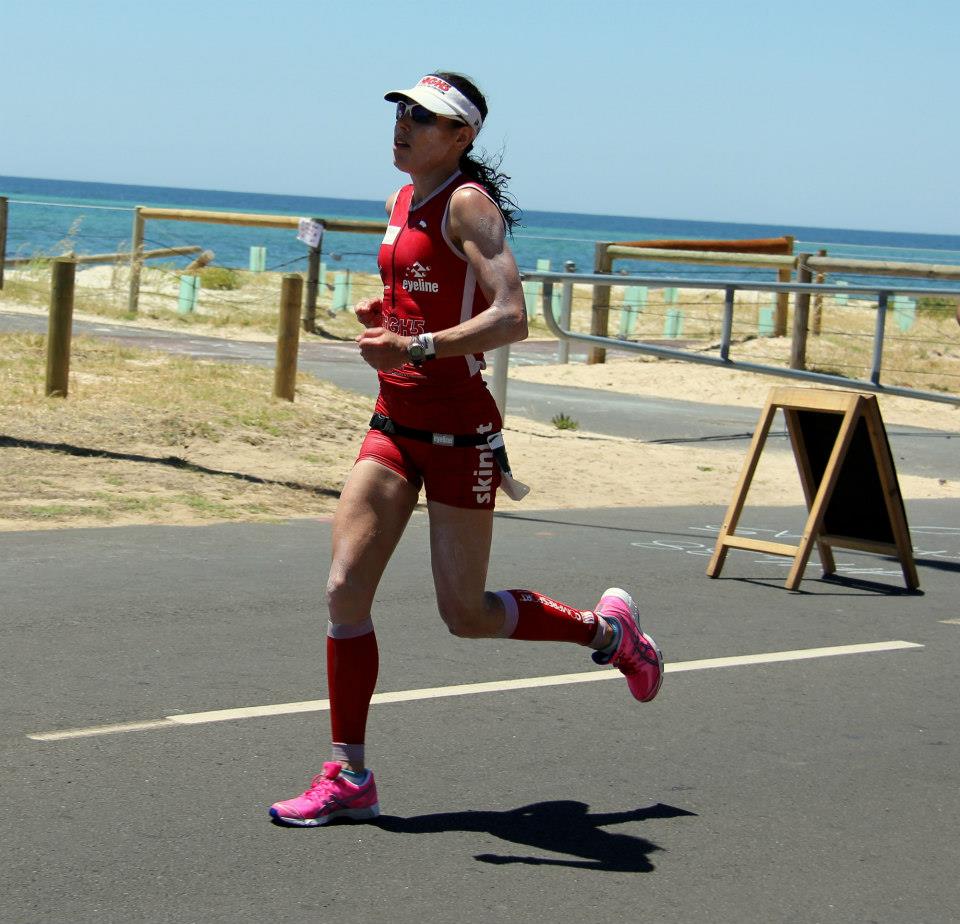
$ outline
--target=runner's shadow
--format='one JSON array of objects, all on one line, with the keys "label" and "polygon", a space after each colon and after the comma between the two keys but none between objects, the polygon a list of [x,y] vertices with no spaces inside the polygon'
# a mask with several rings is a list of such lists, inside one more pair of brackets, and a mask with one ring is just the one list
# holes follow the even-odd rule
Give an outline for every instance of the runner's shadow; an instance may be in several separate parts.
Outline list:
[{"label": "runner's shadow", "polygon": [[628,811],[590,814],[587,804],[569,799],[532,804],[508,811],[467,811],[431,814],[407,818],[381,816],[374,824],[387,831],[403,834],[436,834],[455,831],[488,833],[509,842],[561,854],[569,854],[569,859],[535,856],[488,854],[474,855],[478,861],[498,865],[515,864],[561,866],[588,870],[639,873],[654,870],[648,855],[663,849],[647,839],[603,830],[605,826],[652,819],[696,816],[693,812],[660,803]]}]

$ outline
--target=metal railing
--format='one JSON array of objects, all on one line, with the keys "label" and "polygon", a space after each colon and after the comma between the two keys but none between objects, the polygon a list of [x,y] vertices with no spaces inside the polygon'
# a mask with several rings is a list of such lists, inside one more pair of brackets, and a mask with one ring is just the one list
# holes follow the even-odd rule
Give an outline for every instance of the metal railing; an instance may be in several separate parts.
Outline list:
[{"label": "metal railing", "polygon": [[[960,298],[960,290],[931,289],[911,287],[875,287],[852,285],[839,286],[813,283],[771,283],[621,275],[585,274],[537,271],[523,273],[522,280],[542,283],[542,313],[548,328],[564,344],[573,341],[607,349],[614,349],[786,378],[791,378],[874,392],[956,405],[960,405],[960,396],[881,384],[884,336],[888,306],[894,294],[907,293],[912,297]],[[811,296],[828,294],[866,298],[877,303],[870,374],[867,380],[805,370],[730,359],[730,355],[736,295],[738,291],[781,293]],[[657,289],[665,288],[719,290],[724,292],[724,300],[719,355],[715,356],[658,344],[576,332],[569,329],[574,284],[596,286],[644,286]],[[560,319],[554,318],[553,305],[553,284],[561,284]]]}]

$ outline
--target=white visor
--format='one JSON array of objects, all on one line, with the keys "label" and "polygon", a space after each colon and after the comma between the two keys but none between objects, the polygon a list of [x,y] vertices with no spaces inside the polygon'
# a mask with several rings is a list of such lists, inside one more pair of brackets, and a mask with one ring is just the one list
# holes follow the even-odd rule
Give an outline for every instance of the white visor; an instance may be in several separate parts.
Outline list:
[{"label": "white visor", "polygon": [[459,119],[474,129],[474,135],[478,134],[483,124],[483,120],[480,110],[460,91],[442,78],[433,75],[429,75],[422,78],[415,87],[407,90],[396,90],[388,92],[384,98],[391,102],[409,99],[438,115]]}]

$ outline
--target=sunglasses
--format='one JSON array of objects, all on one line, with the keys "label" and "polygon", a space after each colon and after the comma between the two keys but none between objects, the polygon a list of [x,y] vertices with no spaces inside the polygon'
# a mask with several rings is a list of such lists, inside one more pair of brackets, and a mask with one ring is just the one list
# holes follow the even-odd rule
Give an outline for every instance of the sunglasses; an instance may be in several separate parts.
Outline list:
[{"label": "sunglasses", "polygon": [[[401,100],[397,102],[396,113],[396,121],[401,121],[407,113],[415,123],[422,125],[431,125],[436,123],[440,117],[419,104]],[[450,120],[458,122],[460,120]]]}]

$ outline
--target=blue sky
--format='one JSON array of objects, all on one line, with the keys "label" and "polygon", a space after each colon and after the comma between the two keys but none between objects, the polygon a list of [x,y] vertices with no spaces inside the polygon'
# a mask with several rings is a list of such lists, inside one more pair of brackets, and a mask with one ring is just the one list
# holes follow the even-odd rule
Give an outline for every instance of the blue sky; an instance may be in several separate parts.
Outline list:
[{"label": "blue sky", "polygon": [[915,0],[910,4],[841,0],[787,4],[764,2],[568,2],[405,3],[214,0],[145,4],[104,0],[6,0],[0,22],[4,92],[0,121],[0,174],[372,199],[384,197],[402,181],[390,158],[392,107],[381,99],[387,89],[409,86],[435,67],[469,73],[486,93],[492,110],[478,144],[503,156],[519,204],[528,209],[960,234],[957,102],[960,5],[953,0]]}]

